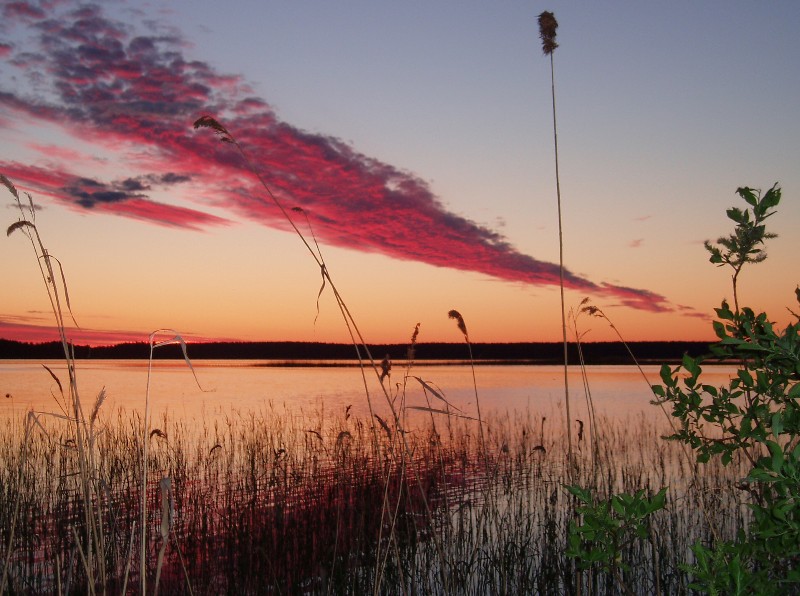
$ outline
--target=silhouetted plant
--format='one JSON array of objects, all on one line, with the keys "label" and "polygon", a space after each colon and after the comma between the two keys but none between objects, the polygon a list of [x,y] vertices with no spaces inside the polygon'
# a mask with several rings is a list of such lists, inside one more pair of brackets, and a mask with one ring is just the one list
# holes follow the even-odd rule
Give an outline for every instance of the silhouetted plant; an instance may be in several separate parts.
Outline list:
[{"label": "silhouetted plant", "polygon": [[559,275],[560,297],[562,330],[564,353],[564,377],[565,401],[567,424],[566,429],[568,441],[568,458],[572,459],[572,440],[568,374],[568,350],[567,327],[564,288],[563,232],[558,151],[558,143],[556,109],[553,54],[558,45],[555,40],[558,24],[552,12],[544,11],[539,15],[538,20],[543,52],[550,58],[554,151],[558,215],[559,245]]},{"label": "silhouetted plant", "polygon": [[734,206],[727,210],[728,218],[737,223],[734,232],[728,236],[717,238],[718,246],[714,246],[709,240],[704,243],[707,250],[711,253],[710,262],[722,266],[727,265],[733,268],[732,281],[735,311],[739,313],[738,292],[738,277],[744,265],[760,263],[766,259],[767,253],[761,248],[767,239],[777,238],[776,234],[766,232],[764,221],[776,212],[771,210],[779,204],[781,191],[776,182],[761,198],[761,191],[746,187],[738,188],[736,192],[745,200],[752,209],[740,209]]},{"label": "silhouetted plant", "polygon": [[[782,194],[776,183],[764,196],[750,188],[738,188],[737,193],[749,204],[746,209],[732,208],[726,212],[736,225],[733,233],[718,240],[719,247],[706,242],[712,263],[731,266],[735,307],[732,311],[725,300],[716,311],[718,319],[712,324],[718,340],[711,348],[712,354],[705,358],[684,357],[682,365],[673,369],[664,364],[661,371],[662,384],[653,387],[657,403],[671,406],[673,416],[680,420],[680,429],[667,438],[688,444],[694,450],[698,463],[704,463],[719,455],[724,466],[742,456],[750,463],[750,471],[738,488],[749,493],[752,522],[734,541],[721,541],[714,545],[696,544],[693,549],[695,562],[687,567],[695,577],[693,588],[711,593],[755,593],[764,594],[797,592],[800,582],[800,415],[800,319],[778,332],[764,312],[757,314],[748,307],[738,308],[737,281],[744,265],[762,262],[766,257],[762,244],[776,235],[765,231],[764,220],[774,214]],[[715,387],[702,382],[702,362],[711,358],[741,363],[737,374],[726,387]],[[795,294],[800,302],[800,289]]]}]

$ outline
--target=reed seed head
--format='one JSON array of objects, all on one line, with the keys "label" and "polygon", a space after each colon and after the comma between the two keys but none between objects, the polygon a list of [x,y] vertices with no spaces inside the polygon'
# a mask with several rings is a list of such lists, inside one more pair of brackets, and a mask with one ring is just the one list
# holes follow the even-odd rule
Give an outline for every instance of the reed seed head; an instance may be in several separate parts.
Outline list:
[{"label": "reed seed head", "polygon": [[465,322],[461,314],[456,310],[449,310],[448,317],[457,321],[457,325],[463,334],[466,340],[469,341],[468,334]]},{"label": "reed seed head", "polygon": [[538,20],[540,35],[542,42],[542,48],[545,55],[550,55],[558,47],[558,43],[555,41],[556,37],[556,29],[558,28],[558,24],[552,12],[544,11],[539,15]]},{"label": "reed seed head", "polygon": [[18,192],[16,188],[12,182],[4,175],[0,173],[0,180],[17,200],[19,200]]},{"label": "reed seed head", "polygon": [[194,129],[203,128],[210,128],[218,134],[223,142],[232,143],[234,142],[232,136],[223,125],[218,122],[217,120],[210,116],[206,115],[201,117],[194,122]]},{"label": "reed seed head", "polygon": [[407,359],[412,362],[415,358],[415,354],[417,338],[419,333],[420,323],[417,323],[411,337],[410,343],[407,349]]},{"label": "reed seed head", "polygon": [[107,392],[106,394],[105,388],[102,388],[97,397],[90,416],[90,426],[92,426],[96,420],[99,413],[100,408],[107,397]]},{"label": "reed seed head", "polygon": [[420,323],[417,323],[412,334],[410,343],[413,347],[416,343],[419,332],[420,327]]},{"label": "reed seed head", "polygon": [[34,224],[28,221],[24,220],[20,220],[10,225],[7,230],[7,236],[9,236],[15,231],[22,228],[26,227],[35,228]]}]

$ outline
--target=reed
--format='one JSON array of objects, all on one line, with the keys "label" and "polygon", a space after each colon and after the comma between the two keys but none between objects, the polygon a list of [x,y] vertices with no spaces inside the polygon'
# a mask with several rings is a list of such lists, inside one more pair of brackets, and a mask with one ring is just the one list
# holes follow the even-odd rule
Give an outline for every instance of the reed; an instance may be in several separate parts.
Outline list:
[{"label": "reed", "polygon": [[[159,552],[156,584],[162,593],[262,592],[355,593],[372,590],[378,574],[383,576],[380,593],[559,593],[570,582],[568,561],[556,537],[565,535],[573,504],[564,490],[567,445],[563,434],[540,424],[544,416],[557,420],[557,412],[517,412],[488,414],[484,450],[471,420],[453,418],[444,438],[423,418],[405,430],[411,460],[375,458],[369,421],[341,413],[302,417],[267,409],[259,412],[235,412],[220,421],[162,419],[152,437],[147,466],[170,479],[168,488],[148,487],[148,552]],[[594,480],[605,494],[670,485],[673,497],[654,522],[655,560],[652,549],[633,544],[621,554],[630,567],[625,580],[632,585],[653,586],[657,577],[668,594],[685,588],[689,581],[682,569],[694,540],[711,538],[697,505],[702,498],[713,502],[712,514],[725,536],[732,537],[749,519],[739,491],[729,489],[741,476],[740,468],[708,463],[697,484],[677,445],[660,440],[665,426],[648,417],[615,421],[598,419],[597,475],[592,473],[586,440],[576,443],[578,481]],[[72,463],[62,447],[71,435],[68,421],[52,418],[41,422],[47,432],[29,443],[26,466],[20,466],[19,440],[25,429],[16,427],[0,445],[0,478],[4,478],[2,512],[15,494],[20,496],[19,527],[10,561],[10,588],[38,593],[52,591],[58,582],[74,590],[83,584],[67,575],[80,559],[71,531],[82,532],[81,504],[71,487]],[[117,564],[104,587],[113,594],[124,582],[132,536],[140,519],[143,422],[136,413],[100,414],[96,464],[107,485],[102,502],[107,514],[105,541]],[[378,533],[387,490],[393,509],[395,532]],[[614,593],[608,578],[597,572],[585,579],[601,593]],[[395,553],[382,566],[377,563],[389,548]],[[9,516],[2,516],[2,532],[7,536]],[[393,448],[387,435],[384,448]]]},{"label": "reed", "polygon": [[558,222],[559,266],[559,284],[563,345],[565,405],[567,412],[567,420],[566,433],[568,441],[568,453],[572,454],[572,434],[570,412],[570,400],[568,376],[568,350],[567,321],[564,289],[564,247],[562,209],[559,162],[555,88],[554,51],[559,45],[556,41],[558,23],[553,13],[545,10],[538,16],[538,22],[543,53],[549,57],[550,68],[552,107],[553,135]]},{"label": "reed", "polygon": [[[38,421],[43,416],[55,416],[71,422],[73,433],[69,440],[76,468],[74,474],[81,497],[83,521],[81,525],[84,534],[79,535],[73,525],[72,532],[76,539],[76,549],[80,555],[87,578],[88,591],[93,594],[95,583],[106,584],[106,566],[102,508],[95,506],[99,499],[99,487],[94,465],[94,445],[96,437],[93,426],[94,419],[103,399],[102,393],[97,400],[88,424],[86,419],[78,388],[74,354],[67,330],[69,318],[77,326],[72,314],[66,280],[61,263],[46,247],[39,233],[36,221],[36,210],[32,196],[24,192],[25,202],[11,180],[0,173],[0,180],[14,198],[14,205],[19,213],[19,219],[7,228],[7,236],[18,231],[27,237],[31,245],[47,294],[63,351],[67,372],[66,387],[53,372],[48,370],[59,388],[58,404],[62,414],[44,413],[33,414],[32,419]],[[9,567],[5,564],[0,585],[0,592],[5,591]],[[10,534],[6,558],[12,549],[13,530]]]}]

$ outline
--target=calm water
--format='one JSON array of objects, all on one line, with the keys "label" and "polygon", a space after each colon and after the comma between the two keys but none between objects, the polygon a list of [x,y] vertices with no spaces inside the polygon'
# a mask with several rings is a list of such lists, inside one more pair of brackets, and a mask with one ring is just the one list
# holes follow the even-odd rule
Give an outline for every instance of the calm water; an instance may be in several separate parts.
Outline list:
[{"label": "calm water", "polygon": [[[223,416],[232,412],[245,414],[270,409],[300,415],[324,413],[338,415],[349,405],[353,414],[368,415],[365,384],[359,368],[351,366],[275,366],[267,361],[195,361],[194,366],[201,389],[184,361],[159,361],[154,364],[150,388],[151,415],[159,417],[165,413],[187,420]],[[482,413],[531,411],[544,413],[563,408],[563,368],[558,366],[518,366],[482,365],[476,367],[475,374]],[[148,368],[146,361],[89,360],[77,362],[78,384],[84,409],[89,412],[98,393],[104,388],[108,396],[100,411],[106,415],[119,409],[144,412]],[[646,413],[663,416],[649,401],[651,396],[648,386],[635,366],[588,366],[588,379],[596,413],[616,417]],[[58,395],[58,386],[39,361],[29,360],[0,360],[0,416],[19,415],[30,409],[48,412],[59,411],[53,395]],[[470,366],[417,364],[409,371],[395,363],[388,386],[395,395],[406,377],[406,404],[414,406],[426,406],[425,394],[419,381],[406,375],[413,375],[438,388],[448,401],[469,415],[475,416],[475,394]],[[585,416],[586,400],[580,372],[576,366],[569,374],[572,415],[578,417]],[[375,412],[385,416],[388,412],[385,397],[373,372],[367,370],[367,384]],[[705,367],[706,383],[720,385],[734,373],[734,367]],[[62,361],[46,361],[46,365],[67,385],[66,369]],[[650,383],[659,382],[658,366],[649,366],[644,369]],[[431,395],[431,407],[442,407],[442,403]]]}]

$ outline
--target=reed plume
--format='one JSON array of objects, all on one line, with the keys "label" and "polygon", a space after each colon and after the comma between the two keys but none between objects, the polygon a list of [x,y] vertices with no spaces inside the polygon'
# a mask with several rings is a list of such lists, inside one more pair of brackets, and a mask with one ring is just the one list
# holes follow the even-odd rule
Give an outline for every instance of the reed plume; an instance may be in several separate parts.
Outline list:
[{"label": "reed plume", "polygon": [[453,309],[448,312],[448,317],[455,320],[459,329],[462,333],[465,339],[468,349],[475,398],[481,450],[488,471],[488,459],[486,443],[484,432],[483,418],[481,414],[480,403],[475,372],[475,367],[472,347],[466,325],[463,317],[458,310]]},{"label": "reed plume", "polygon": [[558,46],[558,44],[555,40],[556,38],[556,29],[558,28],[558,24],[552,12],[544,11],[538,17],[539,28],[543,51],[545,55],[551,55]]}]

